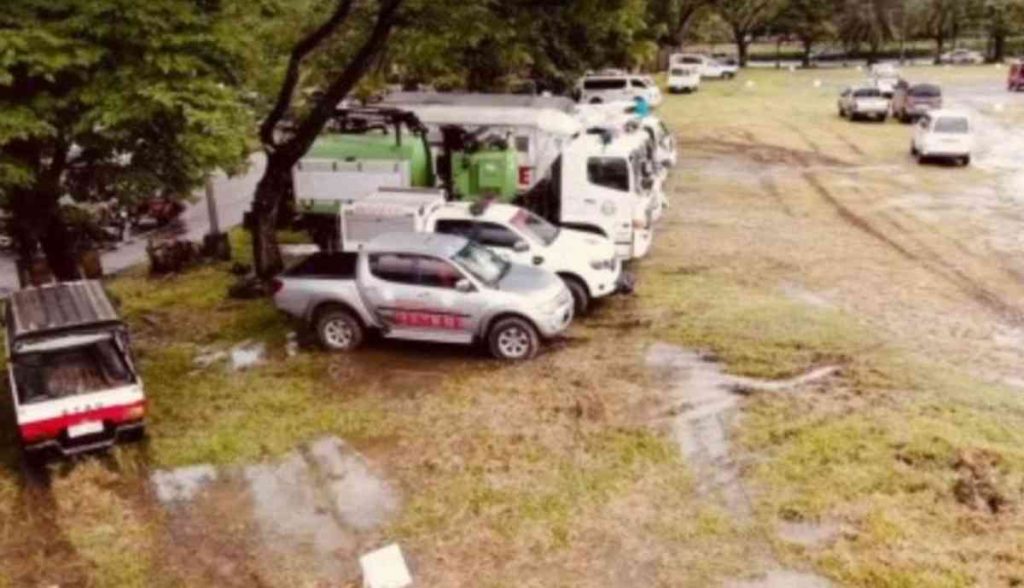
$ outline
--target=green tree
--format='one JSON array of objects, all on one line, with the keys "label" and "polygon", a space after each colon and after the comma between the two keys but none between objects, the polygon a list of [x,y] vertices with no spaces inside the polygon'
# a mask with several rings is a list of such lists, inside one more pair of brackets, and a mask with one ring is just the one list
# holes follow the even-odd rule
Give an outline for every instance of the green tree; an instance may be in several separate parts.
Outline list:
[{"label": "green tree", "polygon": [[728,25],[737,49],[737,56],[742,67],[747,64],[749,45],[752,41],[755,34],[761,31],[776,18],[785,5],[785,0],[718,0],[715,5],[718,15]]},{"label": "green tree", "polygon": [[801,43],[803,51],[802,62],[805,67],[810,65],[811,54],[814,44],[831,37],[835,34],[835,27],[831,18],[834,14],[835,6],[830,2],[823,0],[789,0],[773,25],[779,29],[796,37]]},{"label": "green tree", "polygon": [[989,39],[990,52],[989,59],[994,62],[1002,62],[1005,58],[1007,38],[1013,35],[1020,34],[1024,29],[1024,0],[985,0],[982,9],[982,19],[986,33]]},{"label": "green tree", "polygon": [[8,0],[0,16],[0,205],[12,210],[20,255],[31,256],[41,247],[58,279],[74,279],[78,273],[67,228],[60,215],[58,200],[65,195],[86,199],[98,193],[100,179],[108,192],[127,199],[160,193],[175,197],[188,194],[212,168],[234,168],[245,160],[252,119],[241,98],[240,75],[244,75],[249,49],[237,26],[242,7],[221,0]]}]

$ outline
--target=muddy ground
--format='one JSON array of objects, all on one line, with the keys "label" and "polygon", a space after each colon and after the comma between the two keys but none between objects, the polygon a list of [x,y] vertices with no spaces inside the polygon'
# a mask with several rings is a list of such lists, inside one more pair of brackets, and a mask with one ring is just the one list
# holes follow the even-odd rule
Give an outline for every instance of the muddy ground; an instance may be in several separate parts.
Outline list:
[{"label": "muddy ground", "polygon": [[[1019,254],[1024,216],[1024,96],[1005,93],[1001,68],[914,68],[908,77],[942,82],[949,103],[975,116],[979,147],[972,168],[916,164],[909,155],[909,126],[850,122],[835,117],[837,89],[859,79],[857,71],[750,72],[734,83],[709,83],[695,96],[668,96],[660,111],[681,142],[681,163],[670,181],[671,208],[659,227],[653,254],[633,267],[641,280],[637,296],[606,301],[531,364],[506,367],[460,347],[373,343],[357,354],[338,358],[304,347],[292,357],[288,326],[263,302],[224,302],[228,268],[214,267],[156,283],[132,274],[112,283],[134,328],[153,405],[148,443],[37,472],[24,470],[9,436],[4,439],[0,477],[0,585],[358,586],[358,554],[397,541],[421,586],[1011,586],[1024,581],[1023,452],[1024,261]],[[235,372],[231,349],[257,341],[266,354]]]}]

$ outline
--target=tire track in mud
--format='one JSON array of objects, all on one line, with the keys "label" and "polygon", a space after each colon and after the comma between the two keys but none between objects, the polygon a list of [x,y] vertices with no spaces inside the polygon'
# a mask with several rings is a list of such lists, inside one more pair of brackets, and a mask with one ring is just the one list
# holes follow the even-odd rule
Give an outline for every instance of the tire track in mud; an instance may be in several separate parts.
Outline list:
[{"label": "tire track in mud", "polygon": [[961,269],[945,261],[921,241],[913,236],[913,231],[890,218],[886,218],[888,224],[900,232],[902,237],[912,240],[920,251],[912,251],[894,239],[837,199],[821,182],[813,173],[806,172],[802,175],[812,188],[846,223],[880,242],[901,256],[946,281],[983,307],[1015,325],[1024,324],[1024,311],[1003,299],[997,294],[989,290]]},{"label": "tire track in mud", "polygon": [[792,207],[786,201],[783,197],[776,180],[772,174],[768,173],[761,175],[759,179],[762,189],[769,194],[782,210],[785,215],[789,217],[794,217],[796,216]]}]

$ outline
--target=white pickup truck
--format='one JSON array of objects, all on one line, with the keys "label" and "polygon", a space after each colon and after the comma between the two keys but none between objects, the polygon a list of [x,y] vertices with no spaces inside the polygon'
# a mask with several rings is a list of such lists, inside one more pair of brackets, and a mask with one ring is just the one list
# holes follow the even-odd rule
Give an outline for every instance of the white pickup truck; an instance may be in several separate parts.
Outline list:
[{"label": "white pickup truck", "polygon": [[565,283],[573,297],[576,315],[585,314],[593,299],[633,290],[632,275],[624,272],[611,240],[603,236],[555,226],[525,208],[494,202],[446,202],[442,192],[434,190],[382,189],[365,199],[344,206],[340,215],[340,233],[343,250],[353,252],[384,232],[434,232],[465,237],[487,247],[501,258],[516,263],[536,266],[557,274]]},{"label": "white pickup truck", "polygon": [[542,340],[565,332],[573,317],[573,299],[563,282],[556,275],[540,268],[506,262],[486,248],[461,237],[426,233],[386,233],[365,244],[358,253],[318,253],[281,274],[273,283],[274,303],[280,310],[311,325],[325,349],[347,351],[358,347],[369,330],[379,331],[386,338],[466,344],[484,340],[495,358],[512,361],[528,359],[537,354]]}]

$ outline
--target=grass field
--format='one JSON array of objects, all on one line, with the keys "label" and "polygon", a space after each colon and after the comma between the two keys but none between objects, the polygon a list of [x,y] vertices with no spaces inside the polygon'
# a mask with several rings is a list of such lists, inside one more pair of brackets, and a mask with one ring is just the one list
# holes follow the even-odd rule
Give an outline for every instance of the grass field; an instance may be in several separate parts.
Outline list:
[{"label": "grass field", "polygon": [[[683,157],[670,182],[672,207],[659,227],[655,251],[634,267],[640,284],[637,296],[607,301],[573,327],[570,337],[528,365],[504,366],[466,349],[377,343],[348,358],[306,349],[292,358],[285,351],[289,326],[266,301],[227,301],[228,266],[218,264],[157,281],[132,273],[109,283],[133,329],[152,408],[149,443],[117,450],[110,457],[51,467],[49,484],[27,484],[10,434],[0,447],[0,585],[172,586],[272,584],[274,560],[261,561],[240,537],[221,544],[227,565],[183,556],[214,544],[201,533],[178,537],[148,490],[147,475],[157,469],[200,463],[238,464],[273,458],[310,439],[331,433],[347,440],[400,489],[404,504],[397,519],[364,539],[368,546],[397,540],[413,562],[418,586],[711,586],[778,567],[813,572],[847,586],[1011,586],[1024,581],[1024,428],[1022,350],[1016,343],[1024,264],[1006,243],[1024,214],[1010,194],[985,191],[1004,182],[1002,169],[917,167],[906,153],[910,130],[898,124],[852,124],[835,116],[836,90],[860,75],[850,70],[825,72],[751,71],[732,83],[707,83],[696,96],[668,96],[659,113],[676,132]],[[746,396],[730,437],[753,514],[743,517],[712,493],[657,422],[665,390],[643,364],[647,347],[659,341],[708,352],[736,375],[782,379],[825,364],[841,366],[841,376],[788,392]],[[914,69],[908,75],[932,79],[967,95],[998,90],[1002,69]],[[267,362],[244,372],[195,365],[194,357],[248,340],[266,343]],[[1020,124],[1024,103],[1008,95],[978,112],[1001,125]],[[836,530],[819,542],[788,541],[781,530],[795,523]],[[208,527],[209,535],[243,535],[226,514]],[[312,585],[318,572],[308,569],[287,583]]]}]

